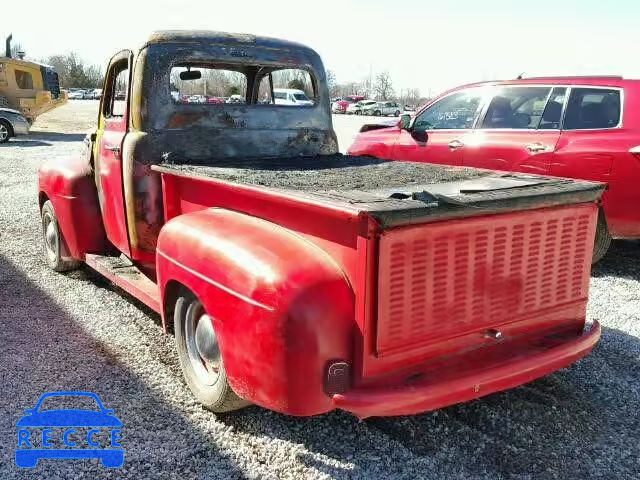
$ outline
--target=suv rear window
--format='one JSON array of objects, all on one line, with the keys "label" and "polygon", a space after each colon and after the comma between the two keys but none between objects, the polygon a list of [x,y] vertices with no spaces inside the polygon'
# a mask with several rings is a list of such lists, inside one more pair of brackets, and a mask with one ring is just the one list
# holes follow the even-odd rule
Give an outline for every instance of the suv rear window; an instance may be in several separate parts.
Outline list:
[{"label": "suv rear window", "polygon": [[613,128],[619,125],[621,112],[620,91],[616,89],[590,88],[572,88],[570,94],[566,112],[563,124],[563,129],[567,130],[584,129],[594,129]]}]

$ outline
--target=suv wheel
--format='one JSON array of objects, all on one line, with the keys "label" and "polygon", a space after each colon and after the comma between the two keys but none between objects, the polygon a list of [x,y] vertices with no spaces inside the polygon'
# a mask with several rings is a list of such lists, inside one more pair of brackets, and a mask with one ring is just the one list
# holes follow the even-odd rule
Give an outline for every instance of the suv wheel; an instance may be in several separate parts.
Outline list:
[{"label": "suv wheel", "polygon": [[606,254],[610,246],[612,239],[609,231],[604,213],[600,210],[598,217],[594,246],[592,261],[592,264],[599,262]]}]

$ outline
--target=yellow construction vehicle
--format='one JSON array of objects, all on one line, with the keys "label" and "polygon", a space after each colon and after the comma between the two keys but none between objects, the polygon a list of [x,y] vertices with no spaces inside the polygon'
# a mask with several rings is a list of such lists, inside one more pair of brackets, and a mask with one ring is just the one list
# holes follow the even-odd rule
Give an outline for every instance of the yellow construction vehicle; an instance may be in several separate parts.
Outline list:
[{"label": "yellow construction vehicle", "polygon": [[11,34],[6,38],[6,56],[0,56],[0,108],[10,108],[20,111],[31,124],[41,114],[66,103],[67,99],[67,93],[60,90],[58,76],[53,67],[39,63],[25,60],[21,58],[13,58],[11,52]]}]

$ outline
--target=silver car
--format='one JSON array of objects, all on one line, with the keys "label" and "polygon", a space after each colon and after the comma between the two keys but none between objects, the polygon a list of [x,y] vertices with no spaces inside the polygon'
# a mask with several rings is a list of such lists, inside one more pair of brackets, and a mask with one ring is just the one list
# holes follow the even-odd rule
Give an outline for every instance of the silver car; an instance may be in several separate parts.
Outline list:
[{"label": "silver car", "polygon": [[27,120],[19,111],[6,108],[0,108],[0,143],[8,142],[11,137],[21,135],[28,135],[30,126]]},{"label": "silver car", "polygon": [[375,116],[382,116],[393,115],[397,117],[405,110],[399,103],[388,101],[384,101],[382,102],[377,102],[376,106],[369,107],[371,114]]}]

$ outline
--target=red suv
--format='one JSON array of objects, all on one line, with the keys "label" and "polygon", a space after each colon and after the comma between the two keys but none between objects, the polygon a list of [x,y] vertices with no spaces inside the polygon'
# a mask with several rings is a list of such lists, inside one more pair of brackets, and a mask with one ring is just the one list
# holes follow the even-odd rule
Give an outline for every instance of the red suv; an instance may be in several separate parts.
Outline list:
[{"label": "red suv", "polygon": [[371,130],[371,125],[366,125],[349,149],[351,155],[370,155],[384,159],[415,161],[486,168],[601,181],[608,183],[608,190],[604,194],[593,261],[599,260],[605,253],[612,238],[640,238],[640,80],[628,80],[621,77],[549,77],[478,83],[453,89],[436,98],[413,116],[403,115],[396,126]]}]

